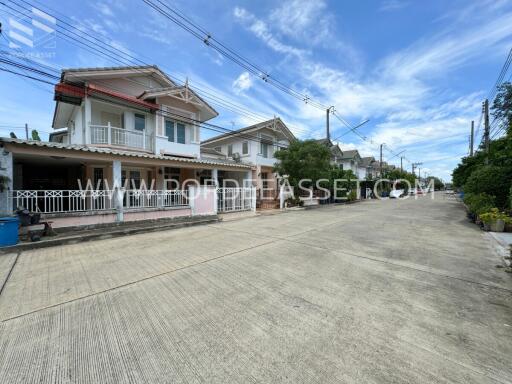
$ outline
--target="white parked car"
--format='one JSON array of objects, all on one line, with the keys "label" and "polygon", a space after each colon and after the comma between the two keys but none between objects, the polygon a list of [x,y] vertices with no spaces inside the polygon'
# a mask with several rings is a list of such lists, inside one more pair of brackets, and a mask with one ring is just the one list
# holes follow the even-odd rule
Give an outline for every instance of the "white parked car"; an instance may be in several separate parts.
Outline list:
[{"label": "white parked car", "polygon": [[403,194],[404,196],[405,191],[402,189],[395,190],[397,189],[390,191],[389,196],[391,198],[400,198]]}]

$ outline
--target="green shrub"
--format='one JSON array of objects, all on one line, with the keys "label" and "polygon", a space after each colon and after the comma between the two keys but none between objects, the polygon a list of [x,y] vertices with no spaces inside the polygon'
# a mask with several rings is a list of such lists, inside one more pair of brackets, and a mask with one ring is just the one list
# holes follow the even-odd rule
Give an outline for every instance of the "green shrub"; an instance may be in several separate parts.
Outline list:
[{"label": "green shrub", "polygon": [[489,211],[495,207],[495,200],[494,196],[491,196],[485,193],[479,194],[469,194],[465,196],[464,201],[471,213],[479,215]]},{"label": "green shrub", "polygon": [[501,209],[506,208],[508,199],[509,199],[510,187],[512,180],[512,167],[490,166],[483,166],[472,172],[464,186],[464,193],[475,194],[475,195],[485,193],[488,195],[495,197],[495,206]]},{"label": "green shrub", "polygon": [[349,202],[350,201],[355,201],[357,198],[357,192],[355,190],[351,190],[348,194],[347,198]]}]

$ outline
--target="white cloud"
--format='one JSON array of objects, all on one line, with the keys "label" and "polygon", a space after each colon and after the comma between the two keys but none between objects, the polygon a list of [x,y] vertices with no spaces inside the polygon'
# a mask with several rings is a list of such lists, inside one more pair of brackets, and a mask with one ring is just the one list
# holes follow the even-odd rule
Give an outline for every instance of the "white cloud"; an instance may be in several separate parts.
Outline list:
[{"label": "white cloud", "polygon": [[397,0],[383,0],[381,3],[379,10],[384,12],[389,11],[393,11],[405,8],[409,5],[409,2],[405,1]]},{"label": "white cloud", "polygon": [[238,94],[251,88],[253,84],[253,81],[250,74],[247,72],[242,72],[237,79],[235,79],[232,85],[233,90]]},{"label": "white cloud", "polygon": [[334,25],[334,20],[332,13],[328,12],[326,3],[322,0],[313,1],[307,0],[289,0],[281,3],[280,7],[272,11],[269,18],[272,24],[276,26],[279,31],[287,36],[297,40],[302,40],[306,39],[308,43],[315,44],[322,43],[331,36]]},{"label": "white cloud", "polygon": [[254,35],[266,43],[273,50],[280,53],[292,55],[300,58],[308,52],[305,50],[297,48],[291,45],[287,45],[274,36],[266,22],[257,18],[245,9],[244,8],[236,7],[233,13],[235,17],[239,22],[244,24]]}]

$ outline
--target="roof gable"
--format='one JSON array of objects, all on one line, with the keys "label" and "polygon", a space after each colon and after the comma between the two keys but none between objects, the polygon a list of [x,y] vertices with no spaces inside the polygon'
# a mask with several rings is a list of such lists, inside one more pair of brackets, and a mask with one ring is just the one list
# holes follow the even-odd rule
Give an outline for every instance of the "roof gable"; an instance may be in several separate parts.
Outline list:
[{"label": "roof gable", "polygon": [[273,131],[277,131],[281,133],[290,141],[297,140],[293,134],[279,117],[278,118],[272,119],[256,124],[234,131],[219,135],[204,141],[200,144],[210,144],[218,141],[223,140],[230,138],[244,137],[244,135],[252,134],[257,132],[263,130],[269,129]]}]

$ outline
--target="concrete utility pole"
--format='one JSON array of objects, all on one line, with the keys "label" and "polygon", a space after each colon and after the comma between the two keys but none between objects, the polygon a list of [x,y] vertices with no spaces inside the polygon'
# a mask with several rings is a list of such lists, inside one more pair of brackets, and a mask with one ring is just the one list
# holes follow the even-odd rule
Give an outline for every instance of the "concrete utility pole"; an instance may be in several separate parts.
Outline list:
[{"label": "concrete utility pole", "polygon": [[330,106],[332,107],[327,108],[326,113],[326,136],[329,141],[330,139],[330,118],[331,108],[334,112],[334,106]]},{"label": "concrete utility pole", "polygon": [[403,172],[403,158],[405,157],[401,156],[400,159],[401,163],[401,167],[399,168],[401,168],[401,172]]},{"label": "concrete utility pole", "polygon": [[490,135],[489,118],[489,104],[488,99],[486,99],[483,106],[484,110],[484,141],[486,154],[486,158],[485,161],[487,165],[489,161],[490,140],[489,135]]},{"label": "concrete utility pole", "polygon": [[382,166],[383,156],[382,152],[384,143],[380,144],[380,176],[382,179],[382,171],[383,167]]},{"label": "concrete utility pole", "polygon": [[[415,175],[415,169],[421,165],[423,164],[421,162],[417,162],[412,164],[412,174]],[[418,177],[421,178],[421,174],[419,174]],[[421,168],[418,168],[419,171],[421,171]]]},{"label": "concrete utility pole", "polygon": [[26,140],[30,139],[29,138],[29,132],[28,125],[29,124],[25,123],[25,126]]},{"label": "concrete utility pole", "polygon": [[471,127],[470,144],[470,154],[471,158],[473,156],[474,140],[474,121],[471,121]]}]

